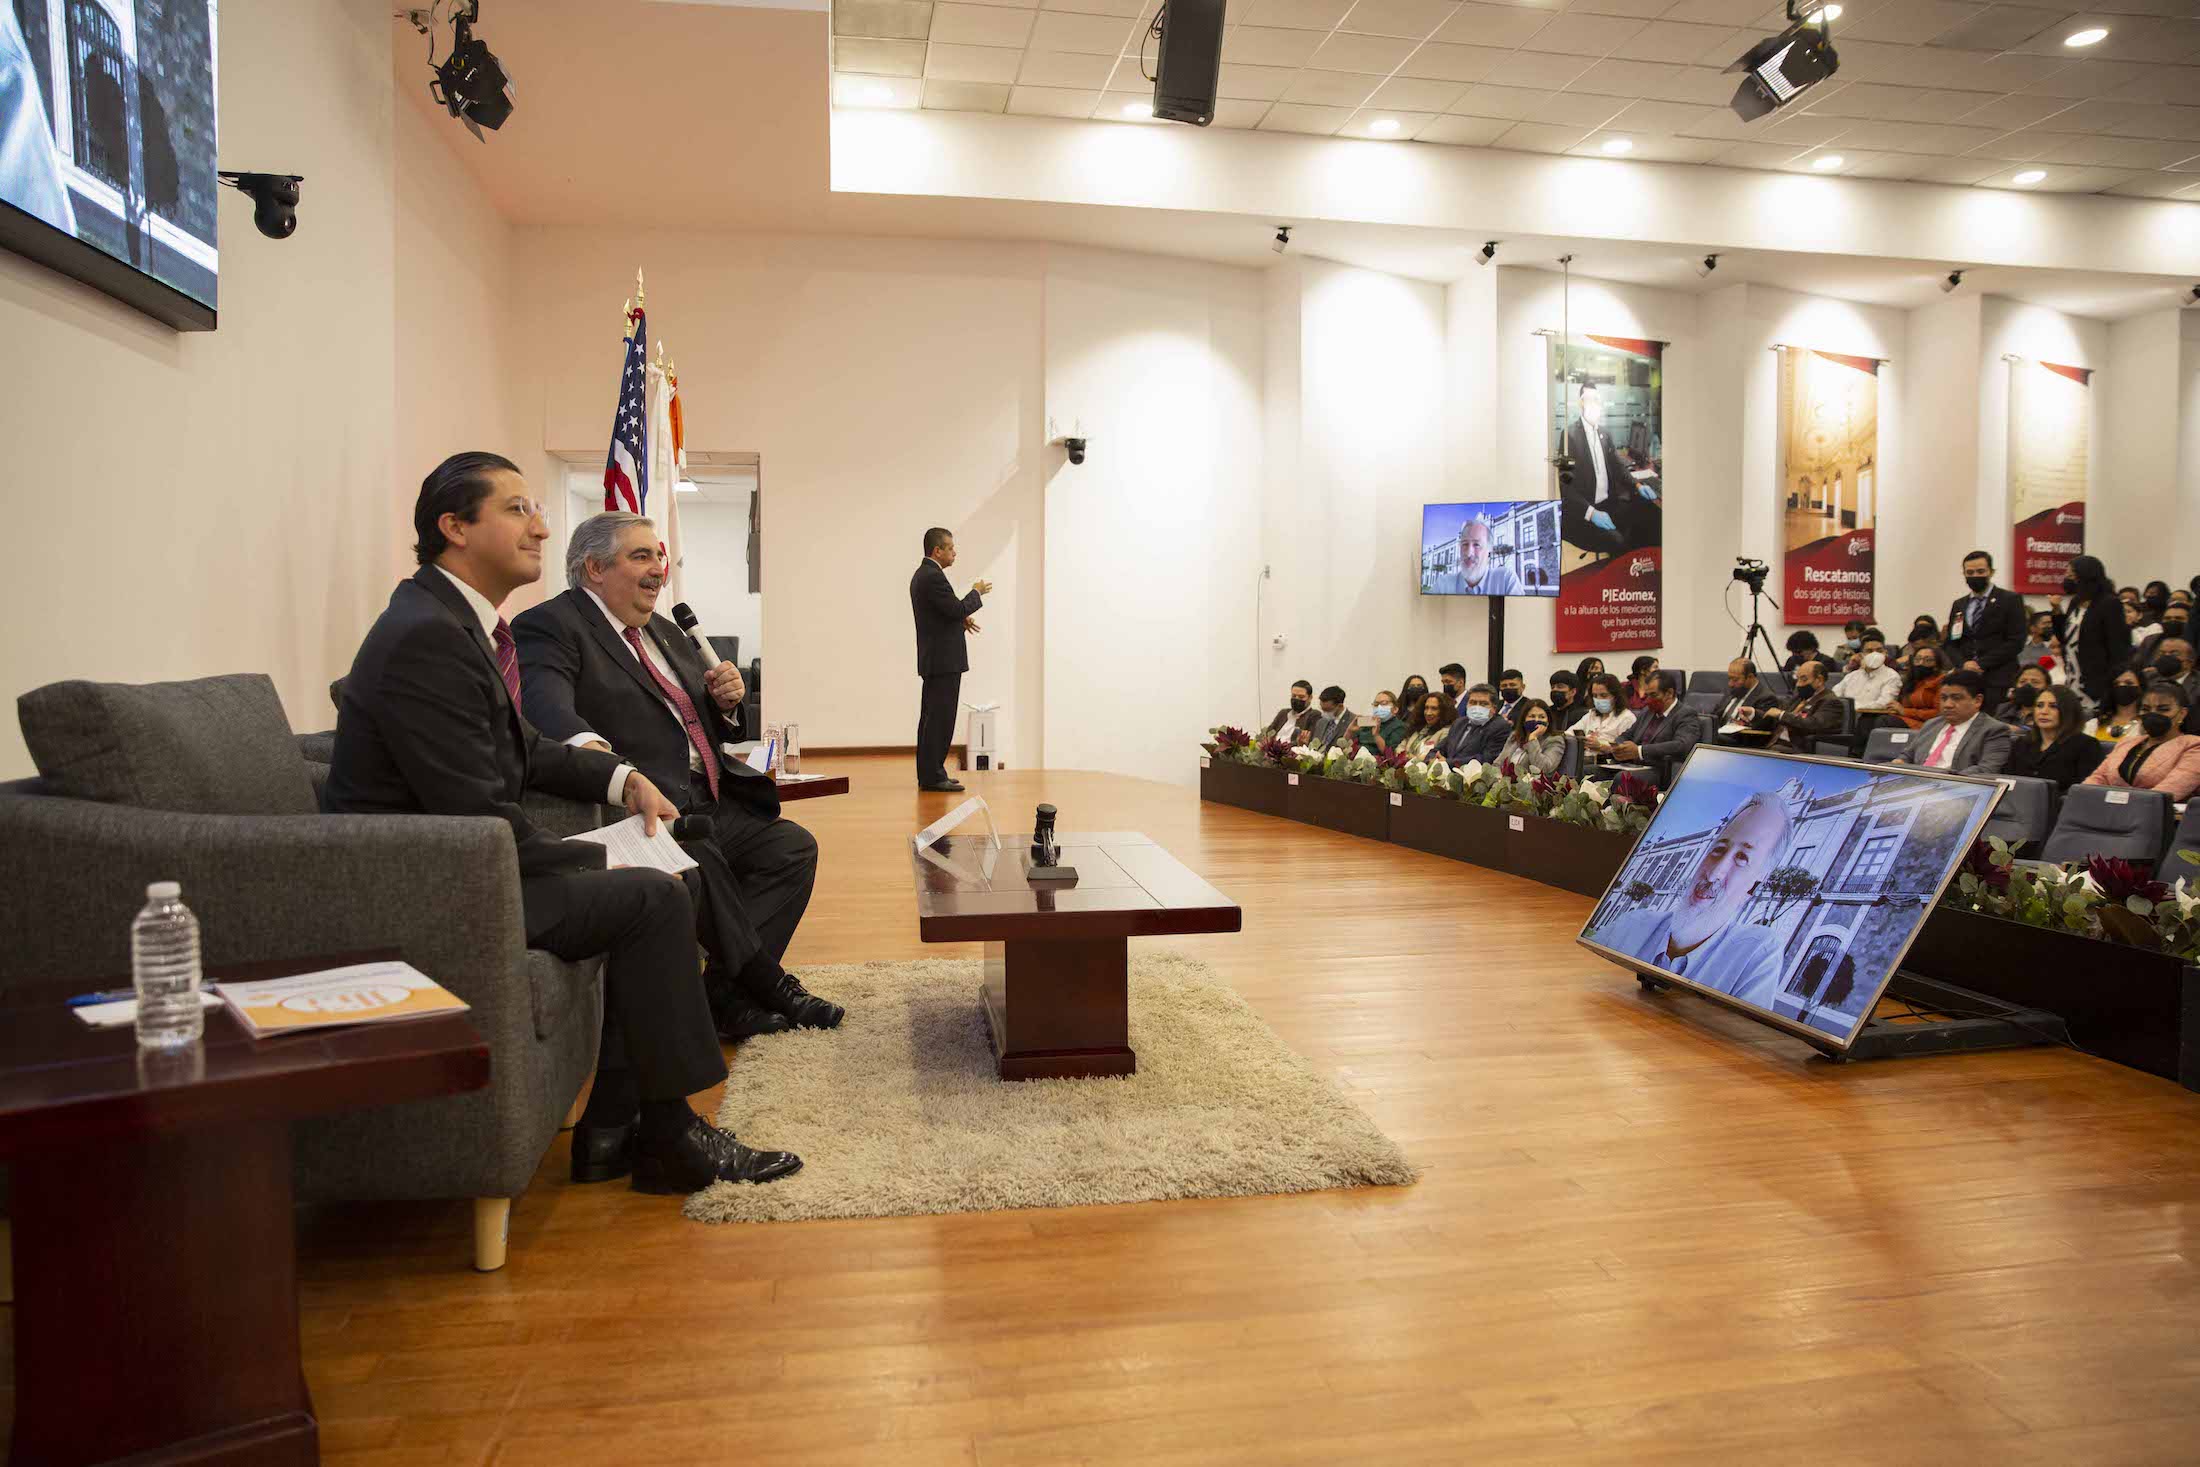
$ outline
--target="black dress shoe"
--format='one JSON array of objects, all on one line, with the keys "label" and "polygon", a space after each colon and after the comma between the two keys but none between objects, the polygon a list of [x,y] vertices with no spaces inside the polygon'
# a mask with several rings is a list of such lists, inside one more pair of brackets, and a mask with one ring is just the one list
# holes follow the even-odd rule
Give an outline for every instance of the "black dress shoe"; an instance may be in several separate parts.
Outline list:
[{"label": "black dress shoe", "polygon": [[572,1134],[571,1163],[572,1181],[577,1184],[595,1183],[624,1177],[632,1170],[638,1129],[636,1120],[620,1125],[575,1125]]},{"label": "black dress shoe", "polygon": [[736,998],[721,1006],[714,1005],[714,1019],[717,1035],[723,1042],[736,1043],[743,1039],[759,1035],[790,1032],[797,1026],[790,1017],[743,998]]},{"label": "black dress shoe", "polygon": [[800,1170],[801,1159],[788,1152],[755,1150],[738,1142],[733,1133],[714,1127],[696,1115],[687,1129],[669,1142],[659,1143],[641,1142],[635,1153],[631,1186],[638,1192],[660,1195],[693,1193],[717,1181],[765,1183]]},{"label": "black dress shoe", "polygon": [[935,782],[921,783],[919,787],[921,792],[962,792],[965,787],[957,780],[950,778]]},{"label": "black dress shoe", "polygon": [[797,978],[790,974],[783,974],[759,996],[761,1002],[799,1027],[818,1029],[836,1029],[844,1019],[845,1011],[842,1007],[810,994]]}]

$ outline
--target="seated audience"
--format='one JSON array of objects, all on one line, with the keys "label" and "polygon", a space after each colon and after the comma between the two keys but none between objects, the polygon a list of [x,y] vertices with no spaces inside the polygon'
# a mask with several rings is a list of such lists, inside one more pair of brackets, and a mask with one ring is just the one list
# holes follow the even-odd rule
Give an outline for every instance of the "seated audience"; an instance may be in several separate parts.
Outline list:
[{"label": "seated audience", "polygon": [[1646,707],[1651,699],[1655,676],[1658,670],[1658,661],[1654,656],[1642,655],[1633,660],[1629,677],[1628,707],[1638,713]]},{"label": "seated audience", "polygon": [[1308,733],[1321,716],[1314,706],[1312,685],[1303,679],[1291,684],[1289,704],[1277,712],[1261,731],[1264,736],[1284,739],[1291,742],[1301,742],[1300,735]]},{"label": "seated audience", "polygon": [[1346,694],[1340,686],[1332,685],[1323,689],[1319,696],[1322,717],[1297,740],[1323,752],[1343,741],[1348,740],[1359,718],[1346,707]]},{"label": "seated audience", "polygon": [[1838,737],[1842,722],[1841,704],[1827,683],[1829,664],[1813,657],[1798,663],[1791,673],[1794,691],[1785,705],[1769,704],[1754,711],[1754,727],[1771,733],[1771,748],[1798,753],[1815,753],[1817,740]]},{"label": "seated audience", "polygon": [[2140,604],[2125,603],[2124,614],[2129,636],[2142,656],[2148,643],[2160,638],[2163,634],[2164,629],[2160,621],[2149,616],[2149,608]]},{"label": "seated audience", "polygon": [[1922,647],[1939,648],[1942,640],[1938,623],[1930,614],[1921,614],[1914,620],[1909,637],[1901,649],[1896,659],[1903,667],[1908,667],[1914,659],[1917,650]]},{"label": "seated audience", "polygon": [[2140,704],[2143,688],[2142,680],[2138,672],[2127,669],[2117,675],[2112,685],[2109,701],[2086,725],[2085,732],[2100,742],[2113,745],[2140,727]]},{"label": "seated audience", "polygon": [[[2200,672],[2195,671],[2193,645],[2182,638],[2166,638],[2157,642],[2155,659],[2150,663],[2135,664],[2141,675],[2153,674],[2149,681],[2166,680],[2177,683],[2183,691],[2188,709],[2200,701]],[[2183,732],[2200,732],[2200,728],[2188,723]]]},{"label": "seated audience", "polygon": [[1497,687],[1498,698],[1497,715],[1509,722],[1517,722],[1515,711],[1525,695],[1525,678],[1518,668],[1506,668],[1501,673]]},{"label": "seated audience", "polygon": [[1867,623],[1859,619],[1851,619],[1843,626],[1843,639],[1835,649],[1844,660],[1842,664],[1845,670],[1849,665],[1847,659],[1853,659],[1861,654],[1863,641],[1869,628]]},{"label": "seated audience", "polygon": [[1468,689],[1465,704],[1443,748],[1444,758],[1455,768],[1473,759],[1486,764],[1493,762],[1512,733],[1510,724],[1495,715],[1496,693],[1490,685],[1479,682]]},{"label": "seated audience", "polygon": [[1400,713],[1396,695],[1388,690],[1378,692],[1367,719],[1361,720],[1352,732],[1359,746],[1381,756],[1402,744],[1408,731],[1406,721]]},{"label": "seated audience", "polygon": [[1776,695],[1761,681],[1755,663],[1746,659],[1735,659],[1727,665],[1727,693],[1717,709],[1712,727],[1716,730],[1728,724],[1753,724],[1758,709],[1774,705],[1778,701]]},{"label": "seated audience", "polygon": [[1705,740],[1711,728],[1702,715],[1682,702],[1678,678],[1670,672],[1659,671],[1650,675],[1649,698],[1629,736],[1614,743],[1613,754],[1619,763],[1646,763],[1651,776],[1661,787],[1669,787],[1674,773],[1698,744]]},{"label": "seated audience", "polygon": [[2049,780],[2064,790],[2090,775],[2107,754],[2103,742],[2087,736],[2082,723],[2082,706],[2076,693],[2066,686],[2040,689],[2031,708],[2031,726],[2016,732],[2006,773]]},{"label": "seated audience", "polygon": [[2184,690],[2176,683],[2158,680],[2146,686],[2141,699],[2140,727],[2119,741],[2085,780],[2084,784],[2160,790],[2176,801],[2184,801],[2200,789],[2200,737],[2180,732],[2189,711]]},{"label": "seated audience", "polygon": [[1614,744],[1626,735],[1636,722],[1637,715],[1628,708],[1626,684],[1617,675],[1601,673],[1593,677],[1586,701],[1587,710],[1574,726],[1573,733],[1583,739],[1588,752],[1598,755],[1608,754]]},{"label": "seated audience", "polygon": [[1924,722],[1916,736],[1898,752],[1895,762],[1971,775],[1990,775],[2004,772],[2010,759],[2013,733],[2008,726],[1983,713],[1984,680],[1980,673],[1961,668],[1935,677],[1938,714]]},{"label": "seated audience", "polygon": [[1786,645],[1789,655],[1783,664],[1783,671],[1790,673],[1802,662],[1820,654],[1820,642],[1814,633],[1806,629],[1792,632],[1786,640]]},{"label": "seated audience", "polygon": [[1580,684],[1574,674],[1561,669],[1550,673],[1548,702],[1554,732],[1565,734],[1589,709]]},{"label": "seated audience", "polygon": [[1425,678],[1418,674],[1408,674],[1399,685],[1397,707],[1400,716],[1410,723],[1414,711],[1430,690]]},{"label": "seated audience", "polygon": [[1898,717],[1904,673],[1891,665],[1886,654],[1883,636],[1874,631],[1865,634],[1856,666],[1842,675],[1833,689],[1834,696],[1849,699],[1855,704],[1859,721],[1872,716]]},{"label": "seated audience", "polygon": [[1456,704],[1447,692],[1433,692],[1424,695],[1418,708],[1413,710],[1413,726],[1402,747],[1409,758],[1424,759],[1440,751],[1457,717]]},{"label": "seated audience", "polygon": [[[2034,664],[2020,666],[2009,698],[1994,710],[1994,716],[2001,721],[2013,724],[2029,711],[2034,696],[2053,684],[2045,670]],[[2031,695],[2022,695],[2025,689],[2031,690]]]},{"label": "seated audience", "polygon": [[1914,648],[1898,706],[1899,717],[1911,729],[1918,729],[1938,714],[1939,707],[1939,685],[1945,670],[1940,662],[1941,652],[1937,645],[1927,644]]},{"label": "seated audience", "polygon": [[1605,673],[1606,669],[1603,659],[1593,656],[1581,658],[1573,672],[1586,696],[1595,678]]},{"label": "seated audience", "polygon": [[1515,731],[1499,751],[1498,762],[1501,767],[1510,766],[1514,778],[1556,774],[1564,755],[1565,743],[1563,736],[1552,731],[1550,709],[1540,700],[1523,698],[1517,706]]},{"label": "seated audience", "polygon": [[1442,691],[1452,699],[1455,709],[1462,707],[1469,679],[1462,665],[1454,662],[1445,664],[1439,670],[1440,687]]},{"label": "seated audience", "polygon": [[2053,617],[2051,612],[2040,611],[2029,614],[2026,641],[2019,654],[2020,664],[2038,665],[2054,657],[2054,649],[2049,645],[2053,634]]},{"label": "seated audience", "polygon": [[2040,690],[2030,685],[2021,685],[2012,689],[2011,696],[1996,708],[1993,715],[1996,719],[2014,728],[2029,726],[2035,701]]}]

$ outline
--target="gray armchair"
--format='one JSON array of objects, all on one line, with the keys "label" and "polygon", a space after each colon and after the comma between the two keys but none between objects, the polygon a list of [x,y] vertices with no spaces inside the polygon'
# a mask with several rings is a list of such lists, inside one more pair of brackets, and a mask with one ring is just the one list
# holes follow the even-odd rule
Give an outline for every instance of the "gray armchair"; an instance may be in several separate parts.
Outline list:
[{"label": "gray armchair", "polygon": [[[325,815],[317,807],[332,735],[293,736],[267,677],[239,675],[149,686],[55,683],[19,698],[19,718],[41,778],[0,785],[0,878],[11,899],[0,907],[0,983],[128,972],[128,928],[149,881],[175,878],[200,922],[207,965],[391,947],[466,1002],[491,1054],[490,1086],[472,1094],[335,1115],[297,1127],[296,1176],[299,1200],[475,1199],[475,1267],[501,1267],[510,1202],[524,1190],[594,1065],[601,1019],[601,960],[571,964],[525,946],[516,856],[508,827],[491,817]],[[531,798],[528,811],[560,835],[599,824],[598,808]]]}]

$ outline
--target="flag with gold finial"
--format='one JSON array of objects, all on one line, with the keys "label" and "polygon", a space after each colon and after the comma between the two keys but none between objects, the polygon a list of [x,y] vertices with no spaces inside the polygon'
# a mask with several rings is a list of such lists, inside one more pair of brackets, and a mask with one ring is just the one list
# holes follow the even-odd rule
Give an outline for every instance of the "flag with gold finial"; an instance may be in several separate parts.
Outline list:
[{"label": "flag with gold finial", "polygon": [[675,603],[684,599],[683,550],[679,528],[680,485],[685,474],[677,421],[677,383],[663,354],[663,345],[660,341],[658,360],[647,367],[647,420],[648,468],[651,481],[659,486],[658,504],[654,517],[667,563],[665,600]]}]

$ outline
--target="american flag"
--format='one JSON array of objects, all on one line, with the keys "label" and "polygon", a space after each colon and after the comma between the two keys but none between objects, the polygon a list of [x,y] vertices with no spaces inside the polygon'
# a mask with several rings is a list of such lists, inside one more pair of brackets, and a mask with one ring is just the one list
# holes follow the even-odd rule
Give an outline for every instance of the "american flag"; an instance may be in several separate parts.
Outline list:
[{"label": "american flag", "polygon": [[633,329],[628,342],[604,478],[604,510],[646,514],[648,483],[645,399],[647,360],[646,313],[638,306],[629,314]]}]

